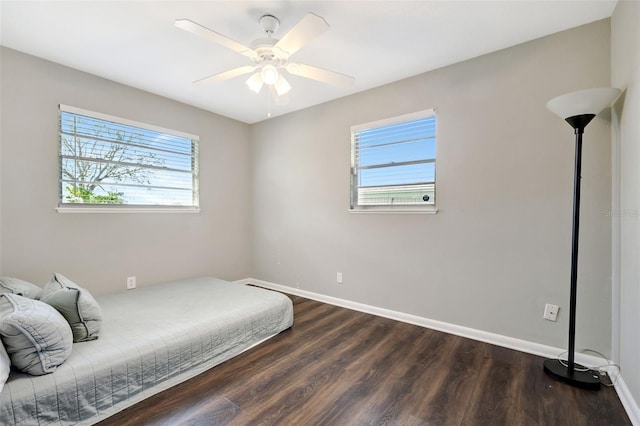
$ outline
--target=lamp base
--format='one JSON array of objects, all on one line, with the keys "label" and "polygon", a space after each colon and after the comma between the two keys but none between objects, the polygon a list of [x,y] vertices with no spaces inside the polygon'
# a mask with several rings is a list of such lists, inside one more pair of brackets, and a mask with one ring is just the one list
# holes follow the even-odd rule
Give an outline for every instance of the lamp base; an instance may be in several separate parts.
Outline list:
[{"label": "lamp base", "polygon": [[[599,372],[594,370],[578,371],[569,372],[569,368],[556,359],[548,359],[544,361],[544,372],[556,379],[564,382],[570,385],[577,387],[596,390],[599,389],[601,384]],[[574,364],[574,367],[583,370],[584,366],[578,364]]]}]

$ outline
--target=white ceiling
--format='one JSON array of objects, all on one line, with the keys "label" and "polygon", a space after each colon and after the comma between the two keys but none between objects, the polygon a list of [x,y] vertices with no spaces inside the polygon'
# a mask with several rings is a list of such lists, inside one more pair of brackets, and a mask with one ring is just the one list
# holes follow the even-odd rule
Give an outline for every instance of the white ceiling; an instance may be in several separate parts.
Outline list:
[{"label": "white ceiling", "polygon": [[293,87],[288,106],[272,106],[272,116],[277,116],[408,77],[580,25],[611,16],[617,0],[527,1],[518,0],[490,1],[121,1],[2,1],[0,5],[0,43],[5,46],[248,123],[258,122],[267,118],[267,99],[265,89],[258,95],[249,91],[244,83],[246,76],[219,83],[193,85],[192,81],[222,71],[249,64],[249,58],[174,27],[174,19],[187,18],[247,45],[254,39],[263,36],[258,20],[265,12],[276,16],[282,21],[275,37],[280,38],[308,12],[313,12],[325,18],[332,27],[292,56],[292,60],[354,76],[357,83],[348,89],[334,87],[295,76],[286,76]]}]

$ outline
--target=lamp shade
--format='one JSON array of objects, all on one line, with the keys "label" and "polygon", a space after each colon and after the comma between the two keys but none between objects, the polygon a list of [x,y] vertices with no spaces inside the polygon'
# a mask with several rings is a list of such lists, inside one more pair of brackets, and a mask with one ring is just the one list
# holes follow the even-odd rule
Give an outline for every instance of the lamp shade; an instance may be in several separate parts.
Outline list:
[{"label": "lamp shade", "polygon": [[275,85],[276,92],[278,96],[281,96],[287,93],[291,90],[291,88],[290,84],[286,81],[282,75],[279,75],[279,77]]},{"label": "lamp shade", "polygon": [[616,88],[594,88],[570,93],[556,97],[547,102],[546,106],[551,111],[563,119],[585,114],[592,114],[597,115],[617,98],[621,92]]},{"label": "lamp shade", "polygon": [[258,93],[259,93],[263,85],[262,77],[261,76],[260,72],[255,72],[246,82],[246,83],[250,90],[251,90],[257,94]]}]

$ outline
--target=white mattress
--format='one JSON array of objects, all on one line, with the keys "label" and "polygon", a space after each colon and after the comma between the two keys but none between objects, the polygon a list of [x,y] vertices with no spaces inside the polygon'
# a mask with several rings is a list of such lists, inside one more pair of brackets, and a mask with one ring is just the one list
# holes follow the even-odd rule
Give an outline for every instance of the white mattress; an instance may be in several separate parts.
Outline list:
[{"label": "white mattress", "polygon": [[256,344],[290,327],[293,322],[293,308],[289,298],[273,291],[231,283],[215,278],[205,277],[146,287],[98,298],[104,318],[100,337],[94,341],[75,343],[70,357],[52,374],[41,376],[31,376],[12,370],[9,380],[0,394],[0,424],[16,425],[93,424],[145,398],[186,380],[229,359]]}]

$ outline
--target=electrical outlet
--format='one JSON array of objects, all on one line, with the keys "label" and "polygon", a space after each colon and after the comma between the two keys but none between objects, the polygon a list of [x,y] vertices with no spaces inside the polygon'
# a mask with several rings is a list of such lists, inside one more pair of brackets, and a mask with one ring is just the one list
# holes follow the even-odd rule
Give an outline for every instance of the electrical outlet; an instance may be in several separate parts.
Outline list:
[{"label": "electrical outlet", "polygon": [[546,304],[543,316],[544,319],[555,322],[557,321],[557,317],[559,309],[558,305]]},{"label": "electrical outlet", "polygon": [[136,287],[136,277],[134,276],[129,276],[131,277],[127,277],[127,289],[135,289]]},{"label": "electrical outlet", "polygon": [[342,284],[343,282],[343,274],[341,272],[337,272],[336,277],[336,279],[337,283]]}]

